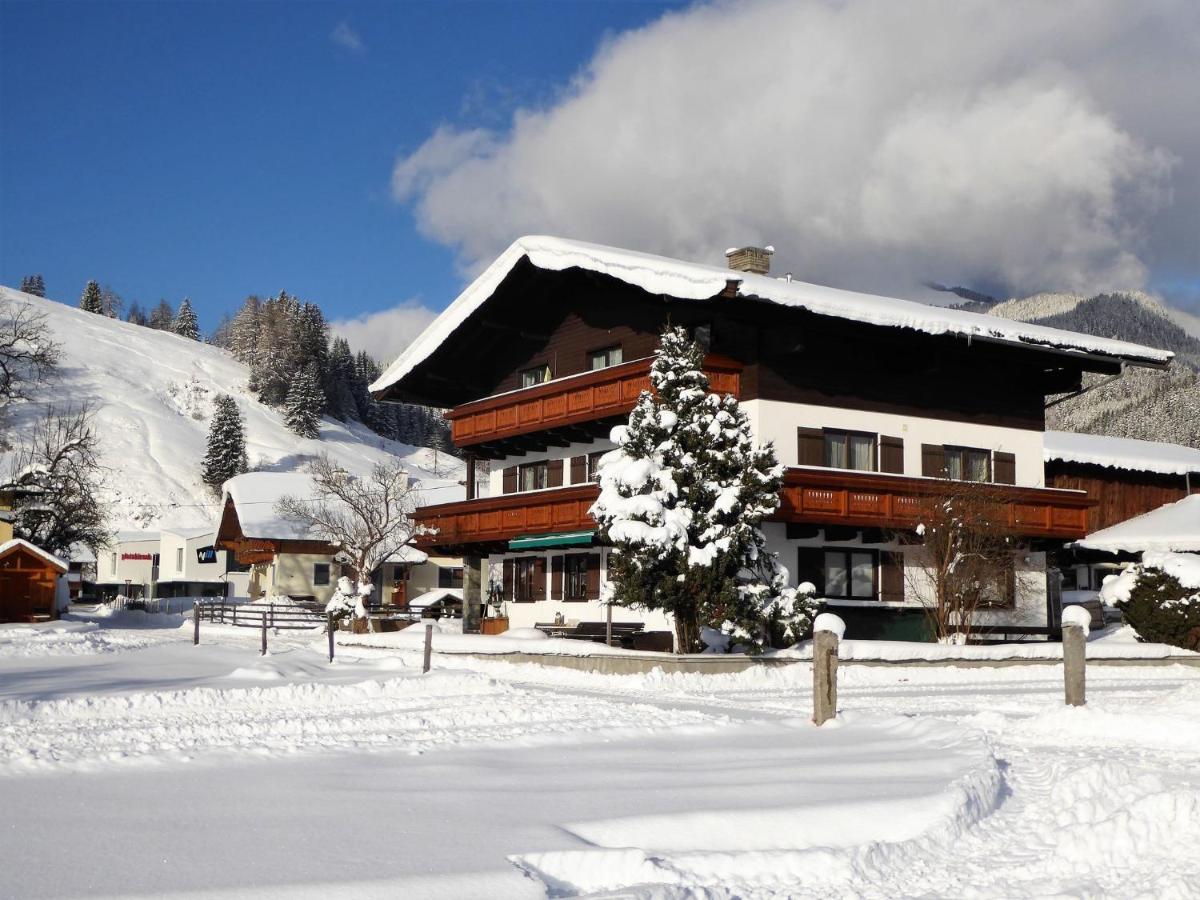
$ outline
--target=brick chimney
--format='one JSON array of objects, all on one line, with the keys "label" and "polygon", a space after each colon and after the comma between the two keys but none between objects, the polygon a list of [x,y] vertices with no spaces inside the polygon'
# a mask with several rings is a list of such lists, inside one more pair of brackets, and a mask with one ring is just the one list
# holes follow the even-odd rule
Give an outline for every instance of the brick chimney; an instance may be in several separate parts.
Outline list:
[{"label": "brick chimney", "polygon": [[762,275],[768,275],[770,267],[770,258],[775,249],[769,245],[764,248],[750,246],[739,248],[730,248],[725,252],[728,262],[728,266],[731,270]]}]

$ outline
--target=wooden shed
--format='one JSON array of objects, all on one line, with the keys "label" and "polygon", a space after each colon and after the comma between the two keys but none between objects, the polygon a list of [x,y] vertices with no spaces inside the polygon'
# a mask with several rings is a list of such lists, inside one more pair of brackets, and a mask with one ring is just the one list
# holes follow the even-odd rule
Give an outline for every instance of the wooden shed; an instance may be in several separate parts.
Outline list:
[{"label": "wooden shed", "polygon": [[0,545],[0,622],[35,622],[57,618],[56,587],[59,576],[64,575],[68,569],[67,563],[22,539],[12,539]]}]

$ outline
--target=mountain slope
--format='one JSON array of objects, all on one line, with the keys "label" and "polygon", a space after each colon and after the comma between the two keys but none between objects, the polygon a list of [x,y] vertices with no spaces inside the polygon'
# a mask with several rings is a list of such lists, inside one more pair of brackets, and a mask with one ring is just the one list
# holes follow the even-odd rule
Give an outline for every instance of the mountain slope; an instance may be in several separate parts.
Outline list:
[{"label": "mountain slope", "polygon": [[251,469],[274,471],[300,471],[315,454],[327,453],[349,471],[364,472],[377,462],[402,457],[432,500],[453,499],[463,467],[461,461],[440,453],[435,474],[433,451],[383,439],[363,426],[323,418],[319,440],[299,439],[285,428],[281,413],[258,402],[247,389],[248,369],[223,350],[165,332],[126,323],[0,287],[0,299],[30,304],[47,316],[51,337],[63,347],[58,369],[51,382],[38,388],[33,402],[13,409],[10,426],[16,434],[45,403],[88,403],[95,411],[106,473],[103,492],[111,507],[114,529],[206,526],[215,523],[220,507],[200,478],[200,462],[204,454],[213,398],[222,392],[235,397],[246,424],[247,448]]},{"label": "mountain slope", "polygon": [[[1041,294],[1026,298],[1009,300],[991,307],[989,314],[1106,337],[1113,337],[1174,351],[1177,357],[1168,372],[1129,368],[1119,379],[1055,406],[1046,412],[1049,428],[1169,442],[1200,448],[1200,346],[1194,318],[1165,306],[1156,299],[1140,292],[1102,294],[1091,298],[1070,294]],[[1086,383],[1094,384],[1101,380],[1093,375]]]}]

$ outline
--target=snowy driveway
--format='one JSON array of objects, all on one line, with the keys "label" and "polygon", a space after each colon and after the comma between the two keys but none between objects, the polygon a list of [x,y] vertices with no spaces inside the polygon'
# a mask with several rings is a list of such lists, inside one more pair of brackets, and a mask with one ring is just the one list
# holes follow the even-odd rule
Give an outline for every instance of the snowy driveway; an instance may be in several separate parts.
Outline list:
[{"label": "snowy driveway", "polygon": [[0,861],[5,896],[423,897],[482,898],[594,895],[631,897],[1200,896],[1200,671],[1178,667],[1091,670],[1087,709],[1063,708],[1058,669],[845,669],[838,726],[814,729],[806,723],[810,671],[806,665],[731,675],[605,676],[488,661],[435,659],[436,672],[421,677],[415,653],[347,652],[330,668],[309,636],[280,637],[271,656],[259,658],[252,635],[229,632],[194,649],[185,630],[102,629],[81,652],[79,629],[65,628],[58,654],[49,634],[0,635]]}]

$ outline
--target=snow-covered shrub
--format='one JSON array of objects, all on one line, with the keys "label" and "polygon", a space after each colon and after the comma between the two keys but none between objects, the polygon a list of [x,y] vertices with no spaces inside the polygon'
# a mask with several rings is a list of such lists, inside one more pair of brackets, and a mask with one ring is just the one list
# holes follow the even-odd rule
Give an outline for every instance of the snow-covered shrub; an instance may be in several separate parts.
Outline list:
[{"label": "snow-covered shrub", "polygon": [[354,584],[349,577],[343,576],[338,579],[336,590],[325,608],[327,614],[332,613],[337,621],[346,618],[366,618],[367,614],[365,601],[372,591],[372,585],[368,583]]},{"label": "snow-covered shrub", "polygon": [[712,395],[702,367],[704,354],[681,327],[665,330],[650,373],[652,392],[642,392],[626,426],[614,428],[610,437],[619,446],[600,461],[600,495],[591,510],[614,549],[610,565],[610,589],[606,598],[621,606],[665,611],[673,615],[679,652],[700,650],[703,625],[729,636],[732,646],[755,650],[789,636],[805,628],[806,607],[786,585],[787,577],[773,554],[767,553],[760,523],[778,508],[782,473],[771,444],[757,448],[747,417],[734,397]]},{"label": "snow-covered shrub", "polygon": [[1148,551],[1143,554],[1143,563],[1127,568],[1121,575],[1107,577],[1101,591],[1101,599],[1121,610],[1127,623],[1135,630],[1142,641],[1167,644],[1200,652],[1200,555]]}]

